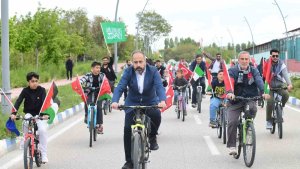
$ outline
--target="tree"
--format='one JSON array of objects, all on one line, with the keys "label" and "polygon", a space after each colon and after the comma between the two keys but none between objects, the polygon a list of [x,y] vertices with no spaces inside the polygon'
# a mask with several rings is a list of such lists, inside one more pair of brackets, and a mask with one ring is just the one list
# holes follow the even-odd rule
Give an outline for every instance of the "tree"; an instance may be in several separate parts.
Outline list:
[{"label": "tree", "polygon": [[145,12],[141,12],[137,14],[138,19],[139,21],[141,33],[142,36],[147,36],[149,41],[149,45],[151,45],[156,41],[160,39],[160,38],[164,36],[168,36],[168,35],[171,31],[172,26],[160,15],[154,11],[147,11]]},{"label": "tree", "polygon": [[174,45],[177,46],[179,44],[178,37],[175,37]]},{"label": "tree", "polygon": [[241,45],[241,49],[244,50],[248,47],[247,46],[246,43],[242,43]]},{"label": "tree", "polygon": [[240,44],[236,44],[236,51],[237,53],[241,52],[241,48]]},{"label": "tree", "polygon": [[170,48],[174,48],[175,47],[173,39],[171,37],[169,45]]},{"label": "tree", "polygon": [[165,49],[169,48],[169,39],[167,38],[165,38],[164,45],[165,45],[164,48]]}]

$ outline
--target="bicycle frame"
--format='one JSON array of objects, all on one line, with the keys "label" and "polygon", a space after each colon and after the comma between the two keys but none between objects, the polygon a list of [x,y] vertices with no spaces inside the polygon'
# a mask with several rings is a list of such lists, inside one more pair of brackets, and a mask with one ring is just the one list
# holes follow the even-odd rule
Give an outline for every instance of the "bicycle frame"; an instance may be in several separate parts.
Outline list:
[{"label": "bicycle frame", "polygon": [[25,120],[29,122],[28,127],[28,131],[25,135],[25,139],[24,142],[25,142],[29,139],[31,139],[31,144],[30,142],[31,148],[31,156],[34,157],[35,144],[34,144],[36,140],[36,130],[34,129],[37,129],[37,125],[35,120],[30,118],[29,120]]},{"label": "bicycle frame", "polygon": [[88,108],[88,118],[87,123],[88,129],[90,127],[91,119],[91,111],[93,108],[94,117],[93,121],[94,127],[96,127],[97,121],[97,105],[94,105],[93,103],[89,105]]},{"label": "bicycle frame", "polygon": [[177,105],[179,110],[181,111],[185,110],[183,109],[186,108],[185,99],[185,94],[184,96],[183,92],[181,88],[179,91],[178,99],[178,103],[180,104]]}]

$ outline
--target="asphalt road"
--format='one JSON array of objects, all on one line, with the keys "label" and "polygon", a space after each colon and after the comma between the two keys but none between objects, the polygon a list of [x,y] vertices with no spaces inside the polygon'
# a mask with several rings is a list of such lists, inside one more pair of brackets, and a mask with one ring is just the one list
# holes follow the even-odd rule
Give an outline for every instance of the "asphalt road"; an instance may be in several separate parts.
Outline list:
[{"label": "asphalt road", "polygon": [[[159,131],[158,142],[160,149],[157,151],[152,151],[150,157],[150,162],[147,169],[197,169],[201,168],[212,169],[238,169],[247,168],[244,164],[243,157],[237,160],[228,155],[228,151],[222,140],[217,138],[217,131],[208,127],[209,117],[209,98],[203,100],[203,113],[199,114],[193,109],[188,106],[188,115],[185,122],[178,120],[173,107],[162,114],[162,123]],[[49,163],[40,167],[43,169],[120,169],[124,163],[123,138],[123,134],[124,112],[113,110],[113,112],[105,117],[104,135],[99,135],[92,148],[88,147],[89,139],[89,135],[88,130],[83,122],[83,113],[75,116],[63,123],[49,130],[49,136],[48,153]],[[259,108],[255,122],[257,144],[256,157],[252,168],[259,169],[300,169],[300,127],[298,127],[300,116],[300,112],[298,108],[290,108],[289,106],[284,109],[283,139],[279,140],[277,132],[272,136],[269,131],[265,129],[265,109]],[[22,150],[16,150],[6,155],[0,159],[0,168],[4,168],[19,169],[23,168],[22,154]]]}]

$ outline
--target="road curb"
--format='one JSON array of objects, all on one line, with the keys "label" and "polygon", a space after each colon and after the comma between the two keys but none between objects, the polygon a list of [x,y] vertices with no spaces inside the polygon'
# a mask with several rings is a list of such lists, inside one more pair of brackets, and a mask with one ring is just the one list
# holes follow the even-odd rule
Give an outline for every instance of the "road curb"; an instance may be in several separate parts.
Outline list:
[{"label": "road curb", "polygon": [[[59,124],[64,122],[67,119],[78,113],[82,110],[84,109],[84,104],[82,101],[81,103],[75,106],[57,114],[53,122],[54,123],[50,125],[49,124],[47,128],[49,129]],[[7,153],[16,149],[17,148],[19,148],[21,137],[16,137],[18,138],[10,139],[6,139],[0,140],[0,157]]]},{"label": "road curb", "polygon": [[289,98],[288,102],[293,105],[300,107],[300,100],[294,97],[289,97]]}]

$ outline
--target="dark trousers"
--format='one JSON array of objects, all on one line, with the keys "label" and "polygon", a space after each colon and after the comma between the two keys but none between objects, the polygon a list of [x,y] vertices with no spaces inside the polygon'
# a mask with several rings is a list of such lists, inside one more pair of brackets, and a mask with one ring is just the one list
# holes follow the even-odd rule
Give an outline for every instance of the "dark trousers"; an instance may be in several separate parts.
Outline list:
[{"label": "dark trousers", "polygon": [[[229,103],[227,107],[228,128],[227,132],[228,138],[227,147],[236,147],[237,131],[237,127],[239,123],[239,119],[238,121],[240,115],[243,110],[245,103],[246,102],[239,102],[235,104],[233,104]],[[251,114],[255,115],[257,111],[256,102],[254,101],[249,101],[248,103]]]},{"label": "dark trousers", "polygon": [[199,83],[200,83],[200,84],[202,87],[202,95],[206,94],[205,93],[206,84],[205,83],[205,78],[199,78],[197,81],[192,83],[193,90],[192,95],[192,104],[196,104],[197,102],[197,87]]},{"label": "dark trousers", "polygon": [[[270,95],[271,97],[268,101],[267,99],[266,115],[266,121],[270,121],[271,120],[271,116],[273,108],[274,102],[274,92],[272,91],[270,91]],[[276,92],[282,96],[282,106],[284,107],[289,98],[289,94],[287,90],[282,89]]]},{"label": "dark trousers", "polygon": [[[97,102],[97,124],[103,124],[103,119],[102,106],[102,102],[103,101],[99,100]],[[92,103],[92,99],[91,95],[88,95],[87,100],[87,104],[88,104]],[[88,108],[86,104],[85,107],[85,116],[87,116]],[[97,97],[95,94],[95,98],[94,102],[95,102]]]},{"label": "dark trousers", "polygon": [[67,78],[68,80],[71,79],[72,81],[72,69],[66,69]]},{"label": "dark trousers", "polygon": [[[125,158],[127,162],[131,162],[131,125],[135,124],[134,123],[134,111],[130,111],[130,112],[125,113],[125,117],[124,132],[124,142]],[[149,136],[150,138],[150,140],[156,138],[157,132],[159,128],[161,121],[161,112],[157,109],[151,109],[147,110],[146,114],[151,120],[151,132]]]}]

